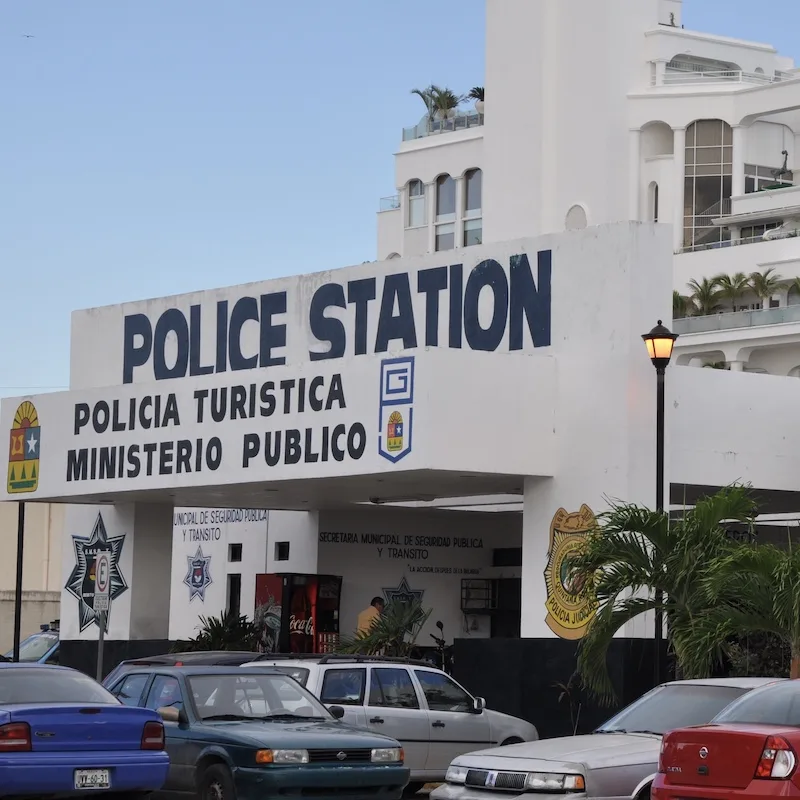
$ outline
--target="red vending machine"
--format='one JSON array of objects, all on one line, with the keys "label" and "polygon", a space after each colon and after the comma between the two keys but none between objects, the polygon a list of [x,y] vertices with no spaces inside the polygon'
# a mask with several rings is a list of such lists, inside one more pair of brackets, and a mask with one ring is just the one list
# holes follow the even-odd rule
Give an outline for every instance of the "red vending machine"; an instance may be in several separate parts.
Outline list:
[{"label": "red vending machine", "polygon": [[256,576],[255,607],[254,619],[260,630],[260,645],[262,652],[291,653],[323,653],[335,651],[339,638],[339,610],[342,578],[338,576],[286,573],[276,574],[260,574]]}]

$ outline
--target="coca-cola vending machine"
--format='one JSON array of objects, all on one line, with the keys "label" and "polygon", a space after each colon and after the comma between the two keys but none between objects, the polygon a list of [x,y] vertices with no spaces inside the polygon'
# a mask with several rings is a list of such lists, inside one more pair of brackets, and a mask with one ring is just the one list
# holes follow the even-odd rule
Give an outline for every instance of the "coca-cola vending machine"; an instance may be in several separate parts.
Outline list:
[{"label": "coca-cola vending machine", "polygon": [[290,653],[321,653],[332,652],[338,644],[339,630],[339,610],[342,578],[337,576],[289,573],[256,575],[255,610],[254,619],[260,630],[260,645],[263,652]]}]

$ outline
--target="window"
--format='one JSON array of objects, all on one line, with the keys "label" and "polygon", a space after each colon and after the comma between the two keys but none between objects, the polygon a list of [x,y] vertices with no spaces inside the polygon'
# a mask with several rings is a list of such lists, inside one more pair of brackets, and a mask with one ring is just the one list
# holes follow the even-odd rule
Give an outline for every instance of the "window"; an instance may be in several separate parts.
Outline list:
[{"label": "window", "polygon": [[745,164],[745,193],[752,193],[770,187],[774,187],[793,186],[794,175],[791,171],[783,174],[776,178],[774,174],[780,172],[781,167],[766,167],[749,164]]},{"label": "window", "polygon": [[773,684],[752,691],[743,696],[715,717],[714,722],[735,724],[734,725],[764,724],[800,727],[800,688],[795,680],[780,683]]},{"label": "window", "polygon": [[684,247],[695,249],[717,246],[730,238],[730,230],[713,225],[712,220],[723,215],[732,193],[732,128],[722,120],[698,120],[687,127],[686,134],[684,196]]},{"label": "window", "polygon": [[275,542],[274,557],[274,561],[285,561],[289,560],[290,543],[287,541]]},{"label": "window", "polygon": [[455,181],[448,175],[443,175],[436,179],[436,210],[435,251],[453,250],[455,246],[456,188]]},{"label": "window", "polygon": [[229,613],[239,616],[241,607],[241,574],[230,573],[227,577],[227,601],[226,608]]},{"label": "window", "polygon": [[139,706],[143,691],[148,679],[148,674],[135,674],[129,676],[116,686],[112,693],[124,704],[128,706]]},{"label": "window", "polygon": [[427,222],[426,216],[425,199],[425,187],[421,180],[413,180],[408,183],[407,189],[408,193],[408,211],[407,228],[421,227],[425,226]]},{"label": "window", "polygon": [[652,222],[657,223],[659,218],[659,188],[657,182],[650,183],[649,200],[649,217]]},{"label": "window", "polygon": [[242,562],[242,543],[231,543],[228,547],[228,562]]},{"label": "window", "polygon": [[373,706],[384,707],[418,709],[419,703],[415,687],[407,670],[403,668],[373,668],[371,672],[369,701],[368,705]]},{"label": "window", "polygon": [[324,704],[349,705],[361,705],[364,699],[366,676],[366,669],[327,669],[324,675],[320,699]]},{"label": "window", "polygon": [[149,691],[145,707],[154,710],[164,707],[172,707],[180,710],[184,707],[181,689],[178,680],[174,676],[157,675],[154,680]]},{"label": "window", "polygon": [[117,705],[118,701],[109,691],[98,684],[91,678],[79,672],[61,671],[35,666],[0,670],[0,704],[15,703],[45,704],[54,703],[91,703]]},{"label": "window", "polygon": [[740,231],[740,236],[742,240],[759,239],[763,237],[766,231],[780,227],[781,223],[777,222],[759,225],[743,227]]},{"label": "window", "polygon": [[438,711],[469,712],[473,711],[473,702],[471,697],[460,687],[447,676],[441,673],[419,670],[415,670],[416,677],[420,681],[429,709]]},{"label": "window", "polygon": [[474,169],[466,172],[464,178],[464,208],[463,212],[464,224],[463,246],[469,246],[482,244],[482,170]]}]

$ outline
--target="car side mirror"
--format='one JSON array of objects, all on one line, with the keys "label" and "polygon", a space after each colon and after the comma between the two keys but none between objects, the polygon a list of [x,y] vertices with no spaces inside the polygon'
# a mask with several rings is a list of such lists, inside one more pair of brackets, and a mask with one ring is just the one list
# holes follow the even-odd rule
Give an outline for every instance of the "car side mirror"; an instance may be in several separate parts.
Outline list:
[{"label": "car side mirror", "polygon": [[345,714],[345,710],[342,706],[335,705],[328,707],[328,709],[332,716],[336,719],[342,719]]},{"label": "car side mirror", "polygon": [[186,715],[176,707],[160,707],[157,712],[163,721],[179,723],[187,721]]},{"label": "car side mirror", "polygon": [[473,713],[480,714],[486,707],[486,700],[482,697],[474,697],[473,700]]}]

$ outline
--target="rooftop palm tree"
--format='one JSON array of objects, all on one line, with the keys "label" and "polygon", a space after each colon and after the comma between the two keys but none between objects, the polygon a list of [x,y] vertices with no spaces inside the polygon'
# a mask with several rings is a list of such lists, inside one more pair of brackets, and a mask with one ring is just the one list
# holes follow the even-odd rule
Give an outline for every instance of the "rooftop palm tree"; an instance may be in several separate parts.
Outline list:
[{"label": "rooftop palm tree", "polygon": [[451,89],[444,87],[434,87],[432,93],[432,100],[436,116],[442,120],[446,120],[453,116],[455,111],[463,101],[464,97],[455,93]]},{"label": "rooftop palm tree", "polygon": [[729,301],[734,309],[737,303],[747,292],[751,288],[750,279],[743,272],[738,272],[733,275],[720,275],[715,278],[721,297]]},{"label": "rooftop palm tree", "polygon": [[691,302],[690,298],[680,294],[677,290],[673,290],[673,318],[676,319],[686,317],[690,307],[691,307]]},{"label": "rooftop palm tree", "polygon": [[669,644],[684,677],[700,677],[708,674],[714,662],[722,657],[722,645],[718,644],[696,652],[692,634],[697,621],[706,617],[713,603],[723,604],[727,598],[724,590],[712,601],[703,583],[717,559],[739,545],[728,536],[723,521],[735,521],[752,527],[756,506],[744,486],[731,486],[700,500],[678,520],[670,520],[668,515],[639,505],[616,503],[598,518],[598,527],[587,538],[583,552],[569,561],[576,581],[584,581],[585,591],[594,593],[598,601],[597,611],[579,647],[578,668],[587,689],[602,700],[610,700],[615,696],[606,665],[606,654],[615,634],[627,623],[647,612],[660,609],[667,619]]},{"label": "rooftop palm tree", "polygon": [[771,267],[762,272],[753,272],[750,277],[750,283],[753,290],[762,301],[767,301],[777,292],[780,287],[782,280],[781,276],[775,273],[775,268]]},{"label": "rooftop palm tree", "polygon": [[485,92],[484,87],[480,86],[481,87],[473,87],[467,95],[467,99],[472,99],[478,101],[485,101]]},{"label": "rooftop palm tree", "polygon": [[696,314],[701,315],[708,315],[716,313],[720,308],[719,302],[722,296],[718,283],[716,278],[704,278],[700,281],[694,280],[690,281],[687,285],[691,292],[690,297],[693,303]]},{"label": "rooftop palm tree", "polygon": [[697,619],[686,640],[687,647],[695,650],[694,654],[689,653],[687,661],[690,668],[696,668],[702,660],[696,648],[723,648],[732,637],[750,634],[772,634],[788,645],[791,652],[790,678],[800,678],[800,548],[780,549],[772,545],[742,544],[717,560],[714,570],[708,570],[701,580],[711,605],[706,615]]}]

